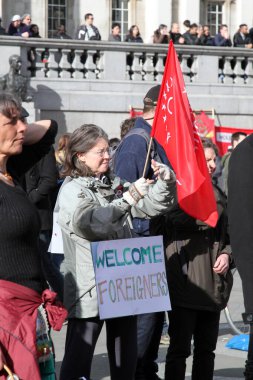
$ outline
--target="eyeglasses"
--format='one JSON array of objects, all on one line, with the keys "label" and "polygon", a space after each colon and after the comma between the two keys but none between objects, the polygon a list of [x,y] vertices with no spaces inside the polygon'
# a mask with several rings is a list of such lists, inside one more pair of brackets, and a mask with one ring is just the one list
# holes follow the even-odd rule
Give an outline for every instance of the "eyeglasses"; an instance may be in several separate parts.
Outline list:
[{"label": "eyeglasses", "polygon": [[108,148],[99,150],[97,151],[93,151],[91,150],[88,152],[92,153],[101,157],[104,157],[106,153],[107,154],[109,155],[110,151],[109,146]]}]

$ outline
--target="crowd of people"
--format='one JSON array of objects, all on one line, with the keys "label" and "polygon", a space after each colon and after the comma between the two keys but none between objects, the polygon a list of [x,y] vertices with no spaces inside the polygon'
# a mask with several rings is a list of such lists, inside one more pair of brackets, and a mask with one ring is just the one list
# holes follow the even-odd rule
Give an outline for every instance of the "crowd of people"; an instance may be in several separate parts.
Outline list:
[{"label": "crowd of people", "polygon": [[[178,23],[173,22],[170,29],[167,24],[160,24],[153,34],[147,42],[150,43],[167,44],[171,39],[174,44],[185,45],[192,45],[232,47],[253,48],[253,28],[249,29],[247,24],[244,23],[239,26],[237,31],[232,38],[229,32],[227,24],[220,25],[218,33],[211,36],[210,28],[207,24],[203,25],[199,25],[195,22],[191,23],[190,20],[185,20],[183,23],[184,32],[180,32],[180,27]],[[33,37],[41,37],[39,33],[39,26],[36,24],[32,24],[31,14],[24,14],[23,16],[17,15],[13,16],[6,31],[0,24],[0,34],[5,34],[13,36],[18,36],[26,38]],[[84,24],[80,25],[73,38],[86,41],[93,40],[102,40],[99,30],[94,24],[94,17],[92,13],[86,13],[84,16]],[[132,25],[128,31],[124,39],[125,42],[142,43],[144,42],[139,29],[138,25]],[[111,27],[111,31],[107,40],[114,42],[118,42],[122,41],[121,30],[121,26],[119,22],[114,22]],[[66,39],[73,39],[67,32],[64,24],[59,24],[56,29],[53,38]]]},{"label": "crowd of people", "polygon": [[[219,154],[216,146],[208,139],[202,139],[203,148],[209,175],[213,180],[213,188],[218,210],[218,222],[215,228],[193,218],[181,210],[177,202],[176,189],[176,176],[161,145],[154,138],[145,172],[143,173],[153,121],[160,90],[160,84],[150,88],[143,99],[143,113],[140,117],[127,119],[121,124],[119,132],[120,137],[109,140],[105,131],[93,124],[83,124],[72,133],[60,136],[56,151],[52,147],[57,131],[57,123],[53,120],[42,120],[30,125],[26,123],[27,112],[13,96],[6,93],[0,95],[0,146],[1,234],[0,254],[1,262],[0,279],[1,285],[0,310],[0,327],[0,374],[6,364],[14,373],[27,380],[55,380],[53,345],[50,336],[50,328],[59,329],[67,317],[67,333],[60,379],[89,379],[95,347],[104,322],[107,330],[107,346],[112,380],[159,380],[157,358],[165,317],[164,311],[100,320],[90,244],[94,241],[162,235],[164,239],[165,260],[172,310],[168,312],[169,320],[168,332],[169,338],[165,369],[165,380],[185,379],[186,359],[191,353],[191,342],[194,341],[192,380],[213,379],[216,343],[218,338],[220,312],[226,306],[232,286],[231,267],[234,263],[229,239],[226,192],[217,185],[216,164]],[[52,232],[54,207],[57,212],[64,252],[48,253]],[[238,133],[232,137],[232,146],[241,145],[246,136]],[[24,355],[30,364],[29,373],[18,358]],[[227,177],[227,161],[231,160],[229,152],[222,162]],[[14,333],[13,328],[21,312],[23,316]],[[249,354],[247,369],[252,364]],[[64,260],[64,269],[60,266]]]},{"label": "crowd of people", "polygon": [[[89,379],[94,351],[102,326],[106,325],[108,355],[112,380],[159,380],[157,358],[164,322],[164,311],[113,318],[103,321],[99,316],[97,294],[90,242],[162,235],[164,239],[165,263],[172,309],[169,313],[169,344],[166,357],[165,380],[185,380],[186,358],[191,354],[191,342],[194,342],[192,373],[192,380],[213,380],[216,342],[218,338],[220,312],[226,306],[232,286],[231,267],[236,264],[242,277],[245,291],[251,288],[251,271],[245,268],[244,251],[250,264],[251,229],[245,228],[244,235],[247,246],[241,245],[237,215],[241,211],[243,219],[251,224],[252,216],[241,207],[251,196],[244,191],[251,182],[251,168],[243,155],[252,156],[252,139],[239,132],[233,135],[231,143],[233,150],[221,159],[214,143],[208,139],[201,140],[218,210],[218,222],[214,228],[180,210],[176,193],[176,175],[161,145],[154,139],[150,147],[150,156],[146,166],[151,131],[161,86],[156,84],[143,96],[143,113],[140,117],[124,120],[119,131],[120,138],[109,139],[105,131],[94,124],[83,124],[72,133],[60,136],[57,149],[52,148],[57,134],[57,123],[53,120],[42,120],[28,125],[26,119],[28,114],[15,97],[7,93],[0,93],[0,188],[1,192],[0,253],[0,379],[4,369],[9,368],[21,378],[28,380],[55,380],[53,345],[50,334],[51,328],[59,330],[66,319],[68,324],[64,356],[60,376],[61,380]],[[172,39],[175,44],[252,47],[251,34],[243,23],[231,42],[226,24],[221,26],[219,33],[212,38],[207,25],[201,27],[187,20],[184,24],[187,30],[181,35],[178,23],[173,23],[170,32],[164,23],[152,35],[152,43],[167,43]],[[25,38],[39,37],[38,25],[33,24],[29,13],[22,16],[14,15],[7,33]],[[101,40],[99,29],[93,25],[94,16],[87,12],[84,24],[79,27],[75,38],[82,40]],[[64,252],[50,253],[54,209],[57,212]],[[249,353],[244,379],[253,380],[253,331],[252,327]],[[126,37],[127,42],[144,43],[138,26],[133,24]],[[108,41],[121,41],[120,24],[114,22]],[[69,38],[63,24],[56,31],[57,38]],[[246,297],[246,313],[253,313],[251,298]],[[230,243],[229,224],[232,232],[232,244],[235,248],[235,262]],[[217,178],[216,161],[223,166]],[[239,177],[241,186],[240,195],[236,185]],[[247,210],[251,211],[253,201],[248,201]],[[114,184],[120,180],[121,192]],[[230,205],[227,212],[227,194]],[[22,365],[25,356],[27,366]],[[241,164],[247,169],[244,174]]]}]

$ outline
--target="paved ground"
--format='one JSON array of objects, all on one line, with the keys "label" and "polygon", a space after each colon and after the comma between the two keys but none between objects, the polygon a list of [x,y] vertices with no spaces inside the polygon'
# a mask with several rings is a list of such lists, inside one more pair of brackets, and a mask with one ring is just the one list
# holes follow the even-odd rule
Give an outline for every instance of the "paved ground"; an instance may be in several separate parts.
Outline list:
[{"label": "paved ground", "polygon": [[[233,336],[228,333],[228,326],[225,324],[220,324],[220,335],[218,341],[216,353],[215,374],[214,380],[243,380],[243,370],[246,357],[246,352],[229,349],[225,347],[226,342]],[[98,342],[93,362],[92,380],[110,380],[108,362],[105,343],[105,331],[103,330]],[[57,371],[58,373],[63,355],[66,327],[65,325],[60,333],[54,333],[53,335],[56,351]],[[160,345],[158,361],[159,365],[159,374],[161,378],[163,378],[164,370],[164,362],[166,354],[167,346]],[[187,374],[186,379],[190,380],[191,368],[191,358],[188,359],[187,366]]]},{"label": "paved ground", "polygon": [[[214,380],[243,380],[243,370],[247,352],[242,351],[232,350],[225,347],[226,342],[232,337],[231,330],[228,325],[224,316],[224,313],[222,313],[220,326],[220,330],[216,353],[215,372]],[[92,380],[110,380],[105,341],[105,331],[103,330],[97,345],[93,362],[92,375]],[[240,314],[243,309],[241,288],[240,281],[237,275],[236,276],[234,286],[230,301],[231,313],[237,322],[241,319]],[[58,373],[61,363],[62,358],[63,356],[66,327],[65,325],[60,333],[53,333],[53,337],[56,351],[57,371]],[[164,369],[164,362],[166,354],[167,346],[160,345],[158,361],[159,365],[159,376],[163,379]],[[186,379],[190,380],[191,368],[191,358],[188,359],[187,366],[187,374]]]}]

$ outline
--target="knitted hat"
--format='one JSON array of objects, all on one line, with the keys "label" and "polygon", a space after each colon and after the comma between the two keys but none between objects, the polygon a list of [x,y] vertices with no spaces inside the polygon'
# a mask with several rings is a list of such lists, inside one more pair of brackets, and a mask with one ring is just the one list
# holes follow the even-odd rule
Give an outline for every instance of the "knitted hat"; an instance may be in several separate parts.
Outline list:
[{"label": "knitted hat", "polygon": [[157,104],[158,99],[161,86],[160,85],[156,85],[149,89],[149,90],[145,96],[143,100],[145,106],[146,105],[156,106]]},{"label": "knitted hat", "polygon": [[21,22],[21,18],[20,15],[14,15],[11,20],[12,21],[16,21],[20,20]]}]

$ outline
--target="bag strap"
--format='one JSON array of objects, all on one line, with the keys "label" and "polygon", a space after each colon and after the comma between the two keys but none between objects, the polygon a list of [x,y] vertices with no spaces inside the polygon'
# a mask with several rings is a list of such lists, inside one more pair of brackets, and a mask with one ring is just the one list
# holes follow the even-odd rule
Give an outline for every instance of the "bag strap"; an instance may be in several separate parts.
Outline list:
[{"label": "bag strap", "polygon": [[[137,127],[138,128],[133,128],[129,130],[129,131],[120,142],[116,149],[114,150],[112,160],[112,168],[116,167],[115,166],[115,158],[121,146],[125,140],[126,139],[131,136],[136,135],[143,137],[145,139],[148,149],[148,147],[150,140],[150,136],[148,132],[145,129]],[[156,153],[157,155],[159,154],[155,151],[155,147],[153,139],[152,141],[151,149],[151,153],[150,155],[151,159],[155,157]]]}]

